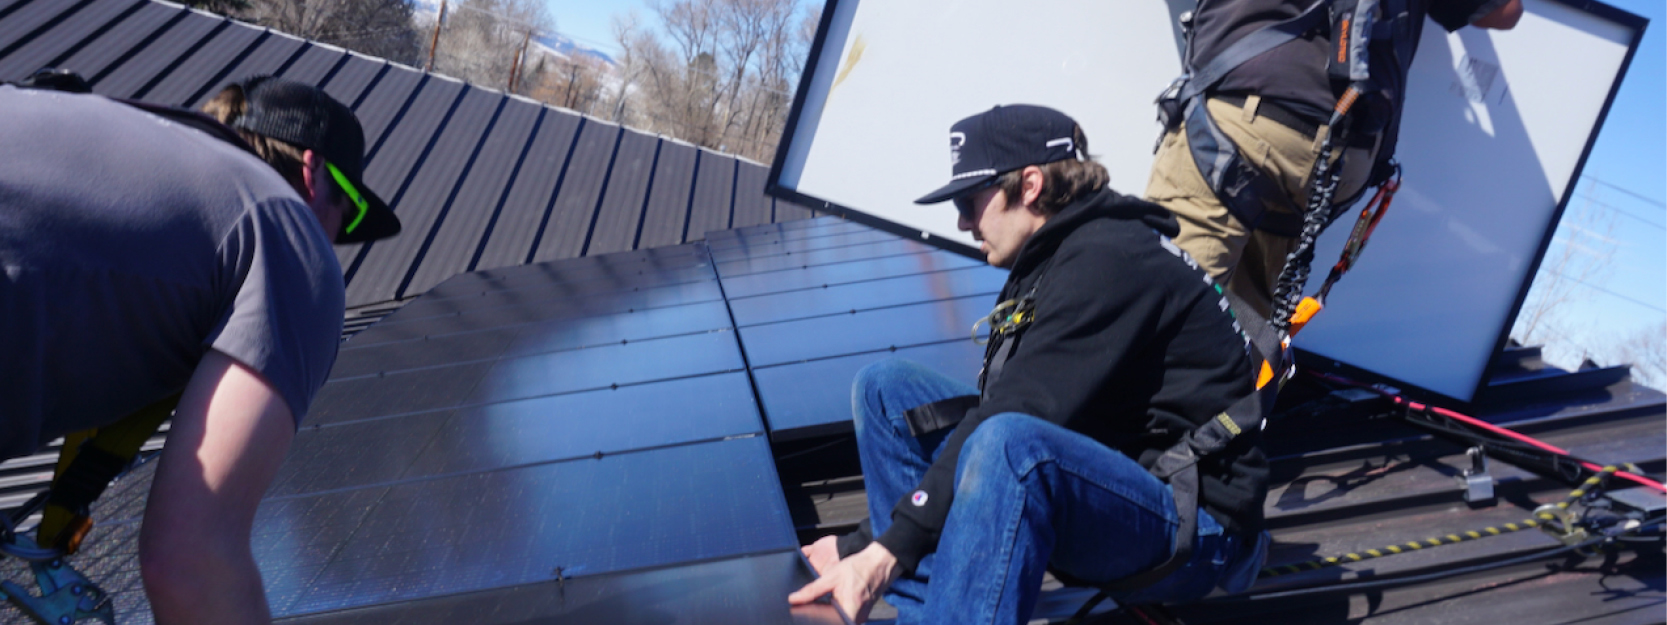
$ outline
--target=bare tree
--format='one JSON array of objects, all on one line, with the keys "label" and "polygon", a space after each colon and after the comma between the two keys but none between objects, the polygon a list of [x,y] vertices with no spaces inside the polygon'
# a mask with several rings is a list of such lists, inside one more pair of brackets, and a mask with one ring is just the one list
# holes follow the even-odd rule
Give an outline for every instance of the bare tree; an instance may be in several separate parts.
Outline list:
[{"label": "bare tree", "polygon": [[1594,351],[1588,341],[1575,338],[1578,334],[1565,313],[1567,305],[1588,294],[1582,285],[1600,280],[1609,270],[1617,245],[1613,235],[1614,222],[1591,209],[1589,200],[1578,210],[1569,212],[1560,228],[1565,236],[1548,251],[1510,334],[1522,344],[1545,344],[1558,350],[1577,353],[1576,359],[1587,357]]},{"label": "bare tree", "polygon": [[531,88],[530,95],[539,100],[586,114],[595,114],[604,97],[604,75],[607,71],[606,64],[602,60],[582,54],[576,54],[566,58],[547,57],[538,59],[543,80]]},{"label": "bare tree", "polygon": [[795,0],[679,0],[652,5],[664,39],[641,25],[635,15],[616,20],[616,39],[620,48],[619,87],[613,94],[613,115],[617,119],[680,138],[702,146],[767,161],[772,155],[792,99],[791,90],[799,75],[810,38],[803,27],[805,12]]},{"label": "bare tree", "polygon": [[1606,360],[1614,363],[1631,365],[1633,382],[1658,389],[1667,388],[1667,320],[1659,323],[1640,328],[1616,341],[1612,346],[1606,356]]},{"label": "bare tree", "polygon": [[[434,60],[433,71],[476,84],[507,90],[512,70],[528,45],[529,39],[554,30],[552,21],[540,0],[464,0],[451,5],[440,27],[438,42],[432,51]],[[541,83],[544,64],[532,59],[520,73],[518,93],[529,93]],[[428,42],[424,40],[423,55],[429,55]],[[430,30],[434,24],[428,23],[423,27]]]},{"label": "bare tree", "polygon": [[413,7],[408,0],[206,0],[204,6],[210,10],[218,8],[232,8],[226,14],[293,35],[339,46],[366,54],[408,64],[416,63],[421,51],[420,36],[412,23]]}]

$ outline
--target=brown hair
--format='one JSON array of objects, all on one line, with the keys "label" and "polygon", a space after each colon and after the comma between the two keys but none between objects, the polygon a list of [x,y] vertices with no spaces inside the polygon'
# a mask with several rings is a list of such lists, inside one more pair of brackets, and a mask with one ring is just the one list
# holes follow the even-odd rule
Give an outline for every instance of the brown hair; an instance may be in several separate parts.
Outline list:
[{"label": "brown hair", "polygon": [[234,127],[237,133],[254,149],[255,153],[271,166],[300,193],[305,197],[304,180],[302,173],[304,165],[304,149],[289,143],[258,134],[248,130],[235,127],[235,122],[243,116],[248,108],[243,88],[235,84],[226,87],[202,107],[203,112],[224,124]]},{"label": "brown hair", "polygon": [[[1073,128],[1073,141],[1080,159],[1067,159],[1039,165],[1043,175],[1043,186],[1034,206],[1045,215],[1054,215],[1067,206],[1103,189],[1109,181],[1109,174],[1103,165],[1093,160],[1089,154],[1087,140],[1079,125]],[[1023,196],[1023,168],[1004,173],[997,183],[1010,202],[1016,202]]]}]

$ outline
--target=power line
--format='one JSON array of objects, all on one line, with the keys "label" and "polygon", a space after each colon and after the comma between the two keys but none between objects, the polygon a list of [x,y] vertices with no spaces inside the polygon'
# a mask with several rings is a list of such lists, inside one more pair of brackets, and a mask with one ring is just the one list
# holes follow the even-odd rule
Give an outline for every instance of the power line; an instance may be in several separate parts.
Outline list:
[{"label": "power line", "polygon": [[1578,195],[1577,197],[1584,200],[1588,203],[1603,207],[1611,210],[1615,212],[1639,221],[1647,225],[1660,229],[1667,230],[1667,226],[1655,222],[1615,206],[1595,199],[1588,195]]},{"label": "power line", "polygon": [[1542,268],[1542,271],[1574,282],[1591,289],[1614,296],[1621,299],[1631,302],[1662,313],[1667,314],[1667,309],[1621,294],[1603,287],[1597,286],[1580,279],[1566,275],[1553,269],[1546,268]]},{"label": "power line", "polygon": [[1654,205],[1660,207],[1667,208],[1667,204],[1660,200],[1652,198],[1586,174],[1582,174],[1582,178],[1586,179],[1594,183],[1609,187],[1640,200]]}]

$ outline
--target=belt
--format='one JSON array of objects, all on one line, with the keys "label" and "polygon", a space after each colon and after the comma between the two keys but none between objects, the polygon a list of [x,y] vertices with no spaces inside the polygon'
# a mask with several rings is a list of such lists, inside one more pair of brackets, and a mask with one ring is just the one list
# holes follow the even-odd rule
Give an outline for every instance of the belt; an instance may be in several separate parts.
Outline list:
[{"label": "belt", "polygon": [[[1298,132],[1304,136],[1312,139],[1324,123],[1301,114],[1274,100],[1262,99],[1257,107],[1256,116],[1264,117]],[[1212,94],[1211,98],[1243,108],[1247,100],[1247,96],[1242,94]]]}]

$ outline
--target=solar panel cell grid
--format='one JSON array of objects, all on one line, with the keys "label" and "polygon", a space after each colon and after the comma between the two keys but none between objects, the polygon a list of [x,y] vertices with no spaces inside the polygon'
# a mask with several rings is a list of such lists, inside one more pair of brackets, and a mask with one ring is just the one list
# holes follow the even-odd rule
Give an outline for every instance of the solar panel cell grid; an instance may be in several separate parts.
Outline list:
[{"label": "solar panel cell grid", "polygon": [[439,430],[452,416],[452,411],[438,411],[384,419],[364,421],[325,428],[303,428],[298,431],[285,460],[267,493],[267,497],[279,497],[384,484],[400,479]]},{"label": "solar panel cell grid", "polygon": [[658,308],[704,302],[720,301],[722,296],[715,280],[630,291],[596,294],[575,298],[531,298],[524,303],[471,310],[458,314],[429,317],[376,325],[357,335],[346,346],[352,348],[373,343],[402,340],[415,340],[465,332],[471,332],[511,325],[543,323],[590,317],[621,314]]},{"label": "solar panel cell grid", "polygon": [[834,285],[945,270],[980,266],[986,263],[952,253],[934,252],[777,271],[724,278],[725,293],[732,299],[768,293]]},{"label": "solar panel cell grid", "polygon": [[901,305],[982,295],[992,304],[1006,280],[1006,272],[988,267],[969,267],[955,270],[902,276],[894,278],[834,286],[782,292],[743,298],[731,298],[730,303],[736,323],[743,327],[751,325]]},{"label": "solar panel cell grid", "polygon": [[550,580],[560,566],[564,576],[587,576],[675,563],[794,548],[795,543],[764,438],[754,437],[468,475],[391,487],[354,535],[292,605],[274,608],[279,615],[318,611]]},{"label": "solar panel cell grid", "polygon": [[671,379],[720,372],[741,370],[743,366],[733,333],[726,331],[664,338],[571,351],[558,352],[498,361],[465,401],[469,404],[481,404],[568,392]]},{"label": "solar panel cell grid", "polygon": [[727,277],[787,269],[798,269],[814,265],[821,265],[901,255],[927,253],[936,249],[921,243],[903,240],[892,240],[837,247],[826,248],[794,253],[770,255],[741,259],[721,261],[716,265],[720,274]]},{"label": "solar panel cell grid", "polygon": [[763,432],[763,427],[745,373],[734,372],[664,382],[552,396],[460,409],[430,439],[425,449],[408,449],[406,478],[497,469],[534,463],[667,446]]},{"label": "solar panel cell grid", "polygon": [[754,368],[754,374],[773,440],[781,441],[807,437],[849,432],[851,427],[851,385],[857,372],[866,365],[888,358],[903,358],[917,362],[971,385],[976,383],[977,374],[982,365],[983,347],[968,340],[954,340],[943,343],[899,349],[895,352],[868,353],[778,366]]},{"label": "solar panel cell grid", "polygon": [[751,366],[756,367],[855,353],[958,339],[971,340],[971,328],[975,321],[988,314],[992,304],[989,297],[981,295],[866,311],[744,327],[740,331]]}]

